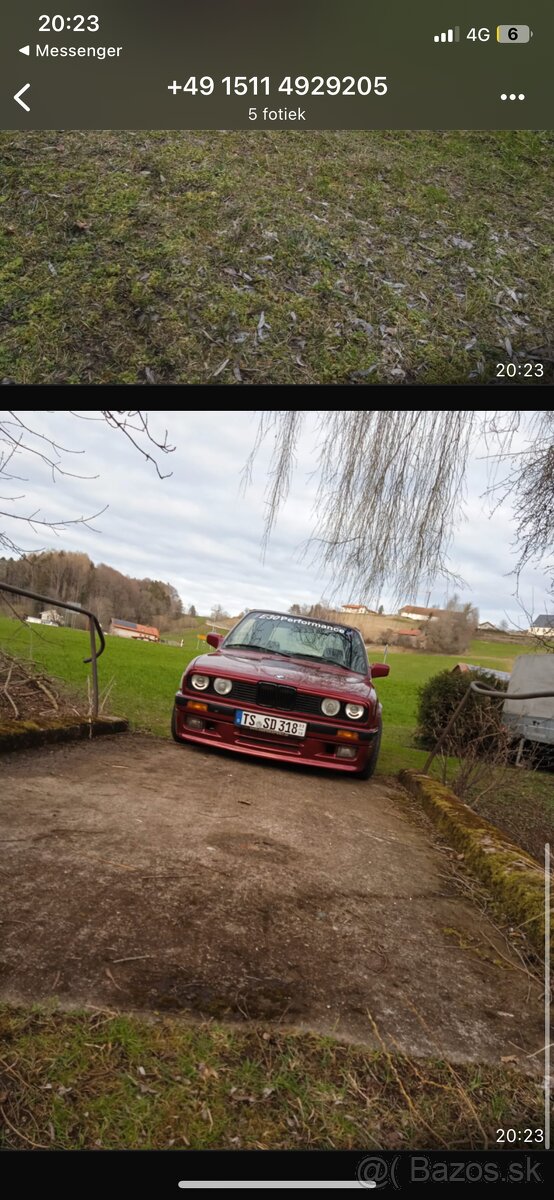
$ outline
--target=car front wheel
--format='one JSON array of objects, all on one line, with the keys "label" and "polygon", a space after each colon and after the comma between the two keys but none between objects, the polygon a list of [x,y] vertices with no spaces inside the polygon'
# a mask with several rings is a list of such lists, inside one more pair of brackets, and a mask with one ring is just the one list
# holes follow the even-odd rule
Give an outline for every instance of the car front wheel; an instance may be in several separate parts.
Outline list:
[{"label": "car front wheel", "polygon": [[375,774],[380,750],[382,734],[382,725],[380,725],[378,732],[373,742],[365,767],[357,773],[359,778],[364,780],[370,778]]}]

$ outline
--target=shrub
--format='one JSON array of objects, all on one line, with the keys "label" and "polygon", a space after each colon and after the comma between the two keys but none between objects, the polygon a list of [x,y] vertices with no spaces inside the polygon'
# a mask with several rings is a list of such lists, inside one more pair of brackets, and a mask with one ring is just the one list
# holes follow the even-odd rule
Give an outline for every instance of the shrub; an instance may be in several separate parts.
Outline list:
[{"label": "shrub", "polygon": [[[506,685],[493,675],[476,672],[453,672],[447,669],[431,677],[419,690],[418,737],[422,745],[432,748],[443,731],[471,682],[475,681],[492,690],[506,692]],[[500,727],[501,703],[492,698],[472,693],[454,726],[445,747],[446,752],[459,755],[461,746],[470,744],[484,754],[496,744]]]}]

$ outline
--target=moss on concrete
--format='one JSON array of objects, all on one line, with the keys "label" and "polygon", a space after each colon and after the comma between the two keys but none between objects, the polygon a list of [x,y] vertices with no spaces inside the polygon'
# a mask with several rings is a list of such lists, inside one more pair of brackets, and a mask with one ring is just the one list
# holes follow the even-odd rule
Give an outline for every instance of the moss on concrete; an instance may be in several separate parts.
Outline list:
[{"label": "moss on concrete", "polygon": [[545,929],[544,906],[544,880],[541,865],[513,842],[499,829],[482,818],[455,796],[447,787],[428,777],[408,770],[400,773],[401,781],[422,803],[425,810],[457,850],[464,853],[464,861],[490,890],[508,918],[516,925],[522,925],[534,947],[540,954],[543,950]]},{"label": "moss on concrete", "polygon": [[91,721],[82,719],[73,720],[44,718],[39,722],[31,720],[5,721],[0,723],[0,754],[67,740],[78,740],[84,738],[124,732],[128,730],[128,722],[120,718],[107,718],[101,717]]}]

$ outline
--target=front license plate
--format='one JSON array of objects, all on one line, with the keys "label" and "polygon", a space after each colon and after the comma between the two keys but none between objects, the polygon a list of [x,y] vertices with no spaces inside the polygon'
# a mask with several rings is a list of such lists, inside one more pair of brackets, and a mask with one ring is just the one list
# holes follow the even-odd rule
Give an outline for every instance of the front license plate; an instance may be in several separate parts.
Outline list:
[{"label": "front license plate", "polygon": [[235,712],[235,725],[284,736],[305,737],[307,724],[293,720],[240,710]]}]

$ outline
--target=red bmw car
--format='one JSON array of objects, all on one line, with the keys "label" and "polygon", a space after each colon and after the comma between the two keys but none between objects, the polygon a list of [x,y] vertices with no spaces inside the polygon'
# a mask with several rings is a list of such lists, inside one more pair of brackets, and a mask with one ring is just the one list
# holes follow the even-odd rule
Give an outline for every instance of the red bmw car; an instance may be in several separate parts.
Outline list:
[{"label": "red bmw car", "polygon": [[251,611],[225,636],[209,633],[206,639],[216,652],[198,656],[187,667],[176,695],[172,721],[172,735],[177,742],[210,745],[259,757],[326,767],[368,778],[375,772],[381,740],[382,710],[372,680],[389,674],[389,665],[380,663],[369,665],[360,631],[337,623],[267,611]]}]

